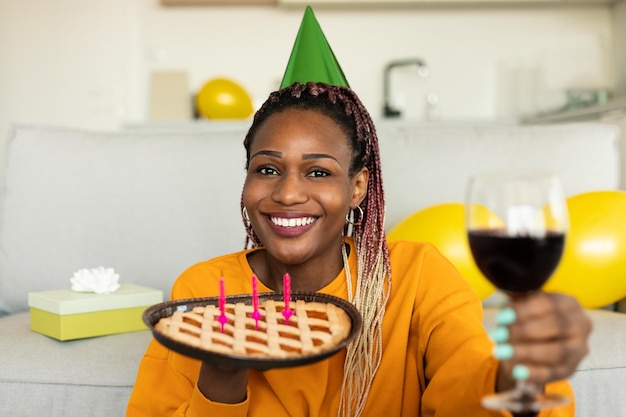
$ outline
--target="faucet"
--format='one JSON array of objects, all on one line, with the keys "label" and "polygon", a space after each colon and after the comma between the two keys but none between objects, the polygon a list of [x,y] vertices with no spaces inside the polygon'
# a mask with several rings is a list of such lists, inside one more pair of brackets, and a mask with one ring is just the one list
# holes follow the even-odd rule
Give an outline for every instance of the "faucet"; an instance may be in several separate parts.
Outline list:
[{"label": "faucet", "polygon": [[417,66],[419,76],[424,77],[428,76],[429,70],[424,61],[418,58],[411,58],[413,59],[408,59],[393,61],[387,64],[384,71],[384,82],[383,86],[384,102],[384,117],[399,117],[401,114],[400,110],[393,108],[390,103],[390,74],[392,69],[396,67],[406,66],[410,66],[414,65]]}]

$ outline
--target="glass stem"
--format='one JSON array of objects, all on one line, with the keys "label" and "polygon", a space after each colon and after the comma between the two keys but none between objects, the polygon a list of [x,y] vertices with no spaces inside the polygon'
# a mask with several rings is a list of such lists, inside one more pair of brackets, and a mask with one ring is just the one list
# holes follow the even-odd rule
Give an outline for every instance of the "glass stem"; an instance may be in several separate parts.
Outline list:
[{"label": "glass stem", "polygon": [[513,394],[522,407],[524,411],[513,413],[515,417],[533,417],[537,415],[538,411],[533,409],[533,403],[542,390],[537,385],[524,380],[517,380],[515,389]]}]

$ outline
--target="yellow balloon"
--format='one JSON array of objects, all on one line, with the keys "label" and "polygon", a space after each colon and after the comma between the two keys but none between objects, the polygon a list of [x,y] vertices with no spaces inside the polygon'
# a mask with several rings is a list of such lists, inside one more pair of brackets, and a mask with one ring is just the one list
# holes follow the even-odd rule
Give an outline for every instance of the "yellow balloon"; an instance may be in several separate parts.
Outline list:
[{"label": "yellow balloon", "polygon": [[[430,242],[441,251],[460,272],[483,301],[496,290],[495,288],[482,274],[474,262],[469,246],[466,233],[464,217],[464,205],[460,203],[446,203],[428,207],[411,215],[390,230],[388,237],[389,241],[402,240]],[[496,217],[485,210],[485,215]]]},{"label": "yellow balloon", "polygon": [[196,96],[196,107],[199,114],[208,119],[244,119],[250,116],[253,112],[252,100],[246,91],[238,84],[232,80],[221,78],[216,78],[205,83]]},{"label": "yellow balloon", "polygon": [[545,286],[545,291],[562,292],[577,298],[584,307],[591,308],[603,307],[614,303],[626,297],[626,193],[621,191],[595,191],[576,195],[567,199],[570,221],[570,230],[566,238],[564,253],[558,268]]}]

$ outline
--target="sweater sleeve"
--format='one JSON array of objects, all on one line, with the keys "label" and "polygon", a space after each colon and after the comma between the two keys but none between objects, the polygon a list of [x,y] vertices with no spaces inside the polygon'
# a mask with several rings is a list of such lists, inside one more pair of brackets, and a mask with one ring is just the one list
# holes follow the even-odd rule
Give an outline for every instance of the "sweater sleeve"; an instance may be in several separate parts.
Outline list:
[{"label": "sweater sleeve", "polygon": [[[178,354],[166,348],[153,338],[140,364],[135,385],[128,404],[126,417],[197,417],[201,416],[238,417],[245,417],[248,411],[250,392],[248,392],[247,399],[241,403],[235,404],[225,404],[213,402],[206,398],[198,389],[197,382],[201,362],[197,360]],[[203,278],[205,271],[200,267],[194,267],[184,272],[173,287],[171,299],[181,299],[195,297],[193,282]]]},{"label": "sweater sleeve", "polygon": [[[199,369],[199,362],[172,352],[163,347],[153,339],[141,362],[135,385],[128,404],[126,417],[145,417],[166,416],[179,417],[186,416],[190,417],[203,416],[238,417],[245,417],[248,411],[249,395],[244,402],[237,404],[223,404],[210,401],[199,391],[196,382]],[[189,376],[195,374],[195,379]]]},{"label": "sweater sleeve", "polygon": [[[416,314],[415,320],[422,336],[420,346],[424,360],[426,387],[422,399],[423,416],[450,417],[462,415],[473,416],[511,416],[507,412],[485,410],[481,405],[481,397],[494,393],[498,362],[491,354],[493,347],[482,324],[482,308],[480,300],[468,284],[448,261],[433,248],[425,252],[420,273]],[[541,412],[539,417],[557,417],[574,416],[574,407],[571,405]],[[573,395],[567,382],[552,383],[547,387],[547,391],[564,393],[573,399]]]}]

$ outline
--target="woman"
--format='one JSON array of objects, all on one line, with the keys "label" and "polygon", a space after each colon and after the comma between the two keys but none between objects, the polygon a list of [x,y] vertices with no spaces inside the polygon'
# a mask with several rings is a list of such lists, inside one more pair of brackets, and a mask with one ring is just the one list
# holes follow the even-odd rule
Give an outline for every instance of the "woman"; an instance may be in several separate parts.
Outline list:
[{"label": "woman", "polygon": [[[247,173],[241,203],[250,249],[194,265],[179,277],[172,289],[172,299],[216,296],[220,277],[226,277],[228,294],[252,293],[250,278],[253,273],[260,279],[259,292],[282,290],[282,275],[288,270],[293,291],[318,291],[353,301],[363,317],[363,331],[345,350],[323,361],[305,366],[260,372],[246,369],[227,369],[193,360],[170,351],[153,341],[144,357],[128,408],[127,416],[394,416],[494,416],[510,414],[485,410],[480,404],[482,396],[513,387],[513,364],[521,365],[523,377],[545,386],[547,391],[572,394],[565,379],[573,373],[586,352],[591,323],[576,300],[561,294],[538,294],[503,309],[495,339],[501,343],[492,356],[493,345],[482,328],[481,301],[449,262],[432,245],[409,242],[386,243],[384,232],[384,196],[377,137],[370,115],[352,90],[320,83],[294,84],[272,94],[257,113],[244,142],[247,158]],[[573,405],[542,412],[541,416],[574,416]]]}]

